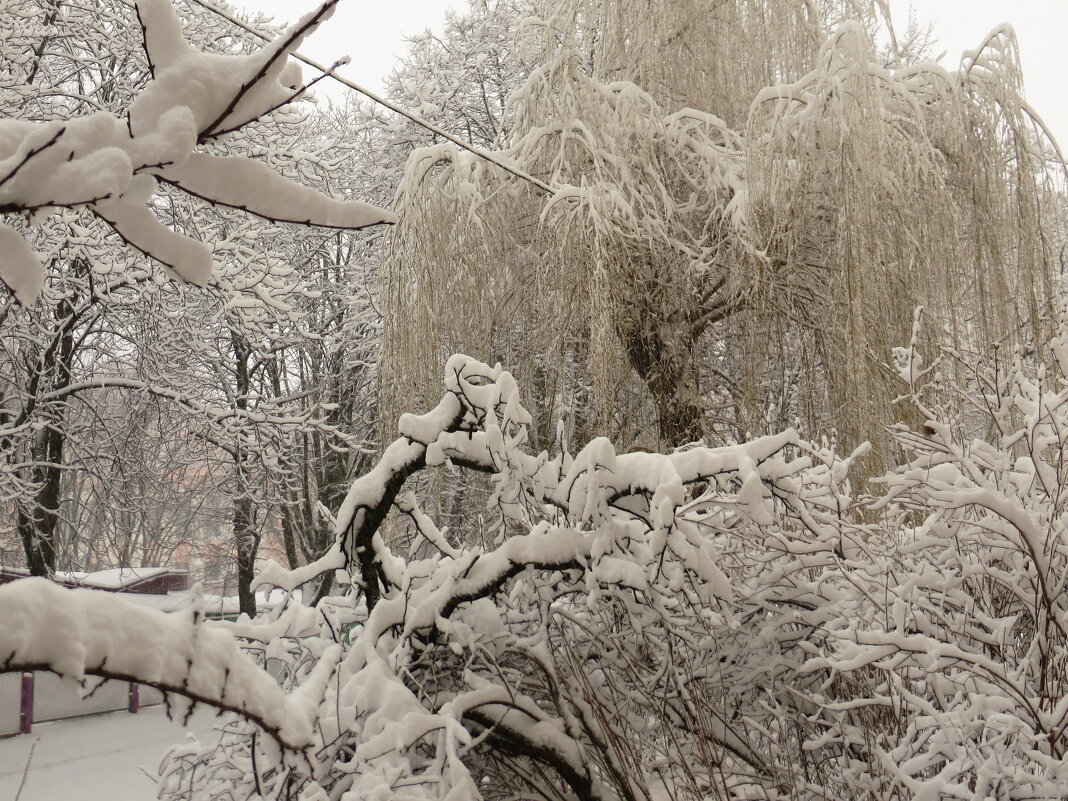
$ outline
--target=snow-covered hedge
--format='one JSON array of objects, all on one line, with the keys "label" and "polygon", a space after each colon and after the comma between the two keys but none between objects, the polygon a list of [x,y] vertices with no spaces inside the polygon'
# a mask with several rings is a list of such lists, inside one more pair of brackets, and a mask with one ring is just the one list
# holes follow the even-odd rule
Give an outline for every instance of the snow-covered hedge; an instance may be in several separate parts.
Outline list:
[{"label": "snow-covered hedge", "polygon": [[[575,453],[533,454],[524,446],[529,419],[510,373],[458,355],[448,363],[445,396],[431,413],[401,417],[399,435],[368,474],[355,482],[338,516],[336,546],[318,562],[292,572],[272,565],[259,581],[289,590],[326,571],[336,571],[341,589],[311,609],[293,600],[262,618],[229,624],[138,621],[137,636],[116,631],[117,599],[93,599],[78,612],[69,592],[26,581],[0,593],[0,615],[28,620],[100,619],[67,649],[39,641],[30,624],[12,627],[0,645],[0,666],[26,663],[76,677],[111,670],[236,712],[216,746],[190,741],[172,749],[161,767],[161,799],[458,799],[536,797],[551,799],[754,798],[1060,798],[1068,781],[1065,628],[1065,383],[1019,364],[970,365],[952,353],[926,369],[914,346],[896,353],[907,391],[900,401],[918,411],[921,426],[893,430],[907,458],[883,480],[880,497],[855,499],[847,482],[851,462],[788,432],[726,447],[693,447],[670,454],[619,454],[602,438]],[[464,541],[432,519],[433,493],[410,492],[407,479],[435,466],[447,482],[477,470],[491,487],[480,542]],[[279,678],[274,688],[232,644],[235,637]],[[401,550],[397,526],[383,526],[393,508],[413,539]],[[165,653],[151,658],[130,656],[149,645]],[[1056,342],[1053,353],[1068,367],[1068,348]],[[944,376],[970,376],[957,391]]]}]

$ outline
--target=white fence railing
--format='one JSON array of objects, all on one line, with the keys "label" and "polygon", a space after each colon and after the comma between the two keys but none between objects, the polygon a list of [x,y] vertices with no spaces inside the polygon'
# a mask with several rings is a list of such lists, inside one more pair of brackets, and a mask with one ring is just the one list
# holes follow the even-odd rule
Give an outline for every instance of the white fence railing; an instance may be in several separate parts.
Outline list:
[{"label": "white fence railing", "polygon": [[22,675],[17,673],[0,674],[0,737],[20,732],[21,702],[21,693]]},{"label": "white fence railing", "polygon": [[[162,694],[153,688],[114,681],[105,682],[97,686],[98,679],[88,679],[90,688],[95,687],[87,697],[82,697],[84,692],[77,684],[50,673],[39,672],[32,674],[9,673],[0,675],[0,736],[29,731],[32,724],[98,713],[122,710],[136,712],[138,708],[162,703]],[[24,680],[24,676],[32,676],[31,680]]]}]

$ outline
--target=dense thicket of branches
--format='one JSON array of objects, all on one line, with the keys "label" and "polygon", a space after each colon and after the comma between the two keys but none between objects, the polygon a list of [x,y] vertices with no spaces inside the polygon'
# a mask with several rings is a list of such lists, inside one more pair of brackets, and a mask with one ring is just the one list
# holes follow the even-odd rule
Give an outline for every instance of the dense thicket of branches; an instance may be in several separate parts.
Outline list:
[{"label": "dense thicket of branches", "polygon": [[[310,609],[293,598],[261,620],[207,625],[136,609],[138,626],[111,633],[130,612],[118,597],[83,598],[27,581],[0,589],[0,608],[16,611],[17,625],[0,628],[0,663],[6,670],[51,669],[63,675],[137,678],[180,696],[231,711],[219,743],[187,742],[171,750],[161,769],[163,799],[399,798],[692,799],[946,798],[1060,798],[1068,765],[1068,714],[1064,705],[1067,555],[1064,540],[1067,354],[1061,338],[1052,347],[1058,371],[1036,379],[1024,366],[921,353],[918,324],[910,344],[894,353],[899,386],[924,425],[891,433],[910,458],[890,472],[874,499],[851,495],[848,473],[860,452],[843,459],[788,432],[722,448],[697,447],[670,454],[619,454],[601,437],[575,454],[533,455],[526,447],[529,419],[510,374],[458,355],[448,362],[445,396],[431,413],[401,418],[400,433],[372,469],[354,483],[338,512],[335,544],[323,558],[294,572],[273,565],[259,581],[290,590],[322,572],[345,571],[339,592]],[[405,483],[442,463],[489,474],[493,490],[485,543],[468,545],[437,525]],[[408,539],[398,551],[387,546],[380,526],[392,506],[409,520]],[[77,637],[55,641],[38,620],[53,615],[86,616]],[[941,373],[954,360],[972,379],[955,387]],[[160,630],[171,640],[176,659],[158,659]],[[232,645],[234,636],[265,666],[261,669]]]}]

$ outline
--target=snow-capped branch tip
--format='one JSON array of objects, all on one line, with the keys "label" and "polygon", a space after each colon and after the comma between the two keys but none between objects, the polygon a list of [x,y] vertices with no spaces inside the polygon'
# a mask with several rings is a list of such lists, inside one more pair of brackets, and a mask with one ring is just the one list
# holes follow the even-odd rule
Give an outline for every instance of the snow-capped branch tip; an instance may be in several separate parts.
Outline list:
[{"label": "snow-capped branch tip", "polygon": [[[317,9],[306,15],[275,40],[264,46],[259,52],[264,56],[262,64],[256,73],[246,79],[224,109],[215,119],[201,130],[201,141],[217,136],[219,129],[225,128],[228,118],[237,108],[254,87],[276,75],[281,78],[290,53],[300,45],[308,35],[315,31],[322,22],[331,17],[339,0],[324,0]],[[235,130],[251,120],[237,123],[231,130]]]},{"label": "snow-capped branch tip", "polygon": [[[288,58],[309,33],[330,16],[338,0],[326,0],[281,35],[249,55],[204,54],[186,42],[171,0],[138,0],[135,4],[153,77],[131,104],[124,119],[105,112],[60,123],[0,119],[0,212],[26,215],[56,208],[86,208],[113,228],[124,241],[192,283],[206,285],[213,263],[209,246],[163,225],[147,206],[160,180],[212,204],[240,209],[267,220],[350,230],[397,221],[392,213],[358,201],[339,199],[281,177],[262,164],[246,158],[225,158],[194,152],[197,144],[238,130],[303,95],[299,65]],[[19,232],[5,226],[1,233],[6,257],[0,263],[0,278],[20,303],[31,304],[44,284],[41,262]]]}]

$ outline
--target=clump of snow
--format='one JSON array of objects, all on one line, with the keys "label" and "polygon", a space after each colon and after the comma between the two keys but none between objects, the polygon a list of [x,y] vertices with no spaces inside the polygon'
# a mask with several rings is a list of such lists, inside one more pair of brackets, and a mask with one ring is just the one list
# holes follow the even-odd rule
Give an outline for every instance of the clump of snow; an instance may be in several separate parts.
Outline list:
[{"label": "clump of snow", "polygon": [[8,226],[0,222],[0,252],[4,252],[3,265],[0,269],[0,277],[10,289],[18,301],[25,305],[32,303],[39,293],[43,285],[43,267],[39,258],[22,236]]},{"label": "clump of snow", "polygon": [[[108,223],[125,241],[191,283],[206,285],[213,269],[210,247],[162,224],[147,206],[157,180],[181,187],[211,203],[235,207],[272,220],[351,229],[396,221],[392,214],[361,202],[337,199],[285,179],[262,164],[245,158],[224,158],[194,151],[197,145],[239,129],[298,96],[300,69],[288,56],[332,11],[338,0],[329,0],[294,24],[288,31],[250,55],[204,54],[186,42],[171,0],[136,0],[153,75],[128,110],[128,120],[103,111],[70,121],[34,122],[0,119],[0,211],[34,215],[55,208],[86,207]],[[43,282],[41,261],[17,231],[0,224],[0,243],[6,255],[0,262],[0,278],[23,304],[33,303]]]}]

